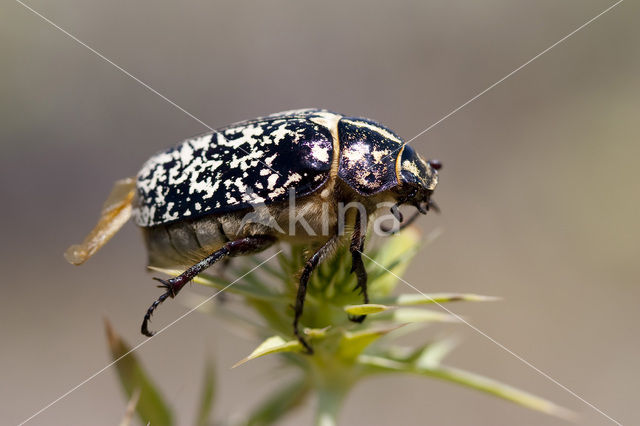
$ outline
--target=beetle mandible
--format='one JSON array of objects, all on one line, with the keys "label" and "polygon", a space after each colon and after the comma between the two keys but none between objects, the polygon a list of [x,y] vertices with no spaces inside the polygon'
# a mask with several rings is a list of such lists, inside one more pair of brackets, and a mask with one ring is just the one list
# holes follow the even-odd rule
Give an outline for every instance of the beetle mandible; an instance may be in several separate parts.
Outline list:
[{"label": "beetle mandible", "polygon": [[[141,327],[141,333],[152,337],[147,325],[156,307],[170,297],[174,298],[190,280],[221,259],[260,252],[280,241],[312,247],[316,250],[307,260],[300,277],[295,304],[293,332],[307,351],[313,352],[299,330],[308,281],[313,270],[341,244],[349,244],[357,286],[368,304],[367,275],[361,254],[364,244],[368,220],[377,213],[379,203],[390,205],[393,216],[402,224],[403,218],[397,207],[404,204],[415,206],[418,210],[403,226],[436,205],[430,198],[436,186],[441,165],[437,160],[425,161],[393,131],[369,119],[344,116],[321,108],[287,111],[234,124],[187,140],[150,158],[136,176],[117,181],[103,208],[99,222],[82,244],[71,246],[64,255],[73,264],[82,264],[110,239],[131,216],[142,230],[148,253],[148,265],[158,267],[189,267],[181,274],[168,280],[157,279],[165,291],[148,309]],[[291,223],[291,205],[287,197],[294,195],[296,213],[303,212],[312,230],[324,225],[328,232],[318,235]],[[257,205],[266,206],[267,212],[281,226],[270,226],[260,221],[246,222],[243,218]],[[351,236],[338,231],[338,203],[357,203],[361,207],[345,217]],[[328,216],[320,214],[322,203],[330,205]],[[365,316],[350,318],[359,323]]]}]

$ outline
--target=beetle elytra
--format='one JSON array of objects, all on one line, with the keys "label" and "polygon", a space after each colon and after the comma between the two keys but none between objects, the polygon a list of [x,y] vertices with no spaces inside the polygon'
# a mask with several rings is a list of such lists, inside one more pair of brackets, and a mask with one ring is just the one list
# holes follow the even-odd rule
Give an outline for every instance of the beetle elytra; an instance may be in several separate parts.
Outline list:
[{"label": "beetle elytra", "polygon": [[[399,222],[404,221],[397,207],[405,204],[415,206],[419,211],[402,225],[407,224],[434,205],[430,198],[437,184],[440,162],[425,161],[393,131],[369,119],[343,116],[320,108],[288,111],[238,123],[187,140],[150,158],[135,177],[118,181],[103,208],[99,222],[83,243],[69,248],[65,255],[72,264],[82,264],[110,239],[131,216],[142,230],[149,256],[149,265],[157,267],[186,267],[185,272],[168,280],[159,280],[166,291],[148,309],[141,328],[142,333],[149,336],[148,323],[156,307],[168,298],[176,296],[191,279],[221,259],[260,252],[277,243],[303,244],[314,249],[301,274],[296,298],[293,331],[308,352],[312,351],[299,329],[308,280],[314,269],[341,244],[349,244],[352,265],[364,303],[368,303],[367,276],[361,254],[364,244],[368,221],[377,214],[379,205],[386,203]],[[346,226],[340,227],[338,206],[356,202],[360,208],[349,210],[345,216]],[[272,222],[246,220],[247,213],[257,211],[259,205]],[[306,218],[308,226],[301,226],[290,219],[302,215]],[[320,227],[326,232],[309,232]],[[364,316],[351,319],[362,322]]]}]

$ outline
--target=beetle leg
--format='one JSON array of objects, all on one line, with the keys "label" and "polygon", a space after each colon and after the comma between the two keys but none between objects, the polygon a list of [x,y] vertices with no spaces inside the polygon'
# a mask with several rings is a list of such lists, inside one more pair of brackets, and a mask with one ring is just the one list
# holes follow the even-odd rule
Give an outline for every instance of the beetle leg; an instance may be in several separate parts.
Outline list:
[{"label": "beetle leg", "polygon": [[275,242],[275,238],[270,236],[251,236],[225,243],[221,248],[194,265],[178,276],[168,280],[164,280],[159,278],[153,278],[161,283],[160,287],[166,289],[165,293],[160,296],[148,309],[145,315],[141,328],[141,333],[151,338],[154,334],[148,330],[148,323],[156,308],[169,297],[174,298],[185,285],[200,273],[223,258],[256,253],[264,250],[270,246]]},{"label": "beetle leg", "polygon": [[399,227],[395,230],[394,229],[389,227],[381,226],[381,231],[386,234],[388,235],[392,235],[404,229],[410,225],[419,217],[421,213],[417,210],[415,213],[410,216],[407,220],[401,223],[400,223]]},{"label": "beetle leg", "polygon": [[399,207],[400,203],[396,203],[391,207],[390,211],[397,221],[401,223],[403,222],[403,216],[398,207]]},{"label": "beetle leg", "polygon": [[[367,289],[367,273],[362,258],[362,250],[364,249],[365,233],[362,229],[366,227],[361,222],[361,215],[360,211],[357,211],[354,228],[354,230],[351,237],[350,250],[352,257],[352,262],[351,273],[355,272],[357,279],[357,284],[354,290],[359,290],[364,299],[364,304],[369,304],[369,299]],[[349,316],[349,319],[354,322],[361,323],[366,317],[366,315],[361,315],[359,316]]]},{"label": "beetle leg", "polygon": [[294,334],[305,349],[308,354],[313,354],[313,348],[307,343],[299,329],[299,320],[302,315],[308,283],[311,273],[324,258],[333,251],[339,240],[338,236],[333,236],[318,249],[307,261],[302,272],[299,283],[294,310],[294,319],[293,326]]},{"label": "beetle leg", "polygon": [[401,223],[398,229],[394,231],[392,228],[381,226],[381,231],[388,235],[392,235],[404,229],[413,223],[421,214],[425,214],[429,211],[432,210],[437,213],[440,213],[440,209],[437,204],[433,200],[429,199],[426,203],[425,206],[421,206],[416,212],[405,221]]}]

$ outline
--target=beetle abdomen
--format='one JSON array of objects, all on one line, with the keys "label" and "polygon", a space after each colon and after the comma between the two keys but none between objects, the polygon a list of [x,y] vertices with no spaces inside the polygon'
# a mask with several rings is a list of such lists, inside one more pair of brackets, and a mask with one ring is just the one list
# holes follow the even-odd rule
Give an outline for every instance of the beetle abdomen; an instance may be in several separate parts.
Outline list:
[{"label": "beetle abdomen", "polygon": [[[319,192],[300,198],[292,209],[288,201],[248,208],[234,212],[208,215],[194,219],[187,219],[166,224],[142,228],[148,254],[148,265],[159,267],[174,267],[194,264],[218,249],[227,242],[236,240],[249,236],[261,235],[272,236],[281,241],[285,241],[295,244],[312,244],[326,240],[327,236],[337,233],[337,214],[334,203],[328,203]],[[294,220],[304,216],[304,223]]]},{"label": "beetle abdomen", "polygon": [[189,221],[182,221],[171,224],[166,224],[142,228],[149,258],[148,262],[149,266],[164,267],[179,266],[193,264],[195,259],[199,259],[221,247],[227,240],[216,217],[211,216],[206,218]]}]

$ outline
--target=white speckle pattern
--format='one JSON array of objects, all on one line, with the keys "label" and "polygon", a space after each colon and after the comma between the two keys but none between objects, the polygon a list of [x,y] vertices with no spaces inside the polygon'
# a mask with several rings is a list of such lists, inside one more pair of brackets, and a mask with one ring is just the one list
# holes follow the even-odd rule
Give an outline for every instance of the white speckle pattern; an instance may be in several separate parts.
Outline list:
[{"label": "white speckle pattern", "polygon": [[[398,185],[395,167],[397,156],[400,152],[403,141],[390,130],[368,119],[356,118],[343,118],[339,124],[340,146],[340,154],[341,158],[338,176],[346,182],[354,189],[363,195],[372,195]],[[398,152],[396,156],[389,156],[394,152]]]},{"label": "white speckle pattern", "polygon": [[343,119],[343,122],[351,124],[358,127],[365,128],[372,131],[380,134],[383,138],[388,139],[395,142],[399,144],[405,143],[396,135],[391,131],[387,129],[376,123],[371,122],[370,120],[358,119],[353,120],[351,119]]},{"label": "white speckle pattern", "polygon": [[329,161],[330,157],[329,155],[330,151],[330,150],[325,147],[319,146],[313,146],[312,149],[312,155],[319,160],[325,162]]},{"label": "white speckle pattern", "polygon": [[428,190],[433,191],[437,185],[438,179],[437,172],[424,161],[411,146],[405,146],[401,155],[400,170],[401,178],[403,182],[416,184]]},{"label": "white speckle pattern", "polygon": [[[221,214],[246,208],[259,204],[269,204],[286,200],[290,188],[295,188],[295,196],[302,196],[321,189],[330,176],[334,154],[334,146],[339,147],[338,177],[361,195],[369,196],[405,183],[415,184],[432,191],[437,182],[437,174],[407,145],[393,131],[368,119],[342,116],[325,110],[304,109],[293,110],[230,125],[217,131],[187,140],[172,148],[157,154],[145,163],[137,177],[137,199],[133,214],[135,222],[142,227],[156,226],[187,218],[194,219],[211,214]],[[330,191],[322,192],[323,197],[334,196]],[[334,141],[334,135],[339,135],[339,141]],[[393,152],[402,153],[392,157]]]},{"label": "white speckle pattern", "polygon": [[268,179],[267,182],[267,187],[269,190],[273,190],[278,179],[278,175],[276,174],[271,174]]},{"label": "white speckle pattern", "polygon": [[155,155],[144,164],[137,177],[138,201],[133,213],[135,222],[140,226],[147,227],[168,223],[186,217],[194,218],[211,213],[221,213],[241,209],[257,203],[271,203],[287,198],[289,187],[295,187],[297,196],[312,192],[321,186],[329,176],[333,151],[333,139],[329,129],[310,120],[314,118],[332,119],[335,123],[340,116],[324,110],[305,109],[289,111],[231,125],[216,132],[205,134],[185,141],[173,148]]}]

